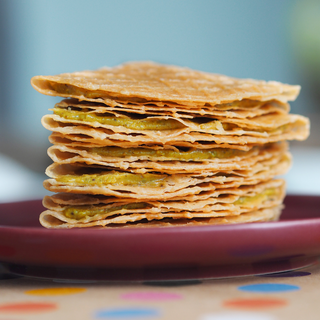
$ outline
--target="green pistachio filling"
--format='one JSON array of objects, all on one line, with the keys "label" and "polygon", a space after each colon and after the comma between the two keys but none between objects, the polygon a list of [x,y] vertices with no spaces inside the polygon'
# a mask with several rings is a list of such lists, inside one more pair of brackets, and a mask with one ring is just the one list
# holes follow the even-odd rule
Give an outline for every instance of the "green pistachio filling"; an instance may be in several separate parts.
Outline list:
[{"label": "green pistachio filling", "polygon": [[279,190],[275,188],[269,188],[263,191],[263,192],[251,197],[247,196],[241,197],[236,201],[234,203],[235,205],[246,206],[254,205],[255,203],[259,204],[265,201],[270,197],[276,196],[279,192]]},{"label": "green pistachio filling", "polygon": [[[92,217],[96,215],[102,215],[110,213],[115,211],[122,210],[147,209],[151,207],[151,205],[146,203],[133,203],[129,204],[106,208],[102,207],[88,206],[90,205],[84,206],[72,206],[68,207],[63,210],[63,214],[68,218],[78,220],[88,217]],[[263,191],[263,192],[252,197],[244,196],[246,197],[241,197],[233,203],[236,205],[244,206],[246,205],[259,204],[265,201],[270,197],[277,195],[279,191],[275,188],[270,188]]]},{"label": "green pistachio filling", "polygon": [[164,186],[167,176],[159,174],[152,174],[148,173],[144,174],[135,174],[123,172],[112,172],[110,173],[89,174],[77,175],[73,175],[69,174],[60,176],[56,178],[56,182],[77,186],[98,186],[100,187],[108,185],[113,185],[134,186],[155,188]]},{"label": "green pistachio filling", "polygon": [[72,85],[65,84],[52,82],[48,82],[48,85],[49,89],[56,91],[57,93],[71,95],[78,95],[76,96],[82,95],[88,98],[93,98],[91,99],[100,98],[107,95],[102,91],[97,90],[95,91],[88,90],[72,86]]},{"label": "green pistachio filling", "polygon": [[[72,110],[61,108],[55,107],[53,113],[65,119],[70,120],[80,121],[87,122],[97,122],[101,124],[115,126],[121,126],[129,129],[136,130],[169,130],[180,129],[186,126],[174,119],[155,119],[151,118],[143,119],[135,119],[127,117],[118,117],[111,115],[106,115],[102,114],[83,111]],[[191,121],[196,125],[202,130],[232,130],[233,128],[237,128],[237,126],[232,124],[223,124],[217,120],[213,120],[205,123],[198,123],[195,121]]]},{"label": "green pistachio filling", "polygon": [[100,156],[122,158],[127,158],[131,156],[140,157],[163,158],[167,160],[193,161],[217,159],[226,159],[243,155],[247,152],[239,150],[223,148],[201,149],[193,149],[185,151],[179,151],[168,149],[162,149],[136,148],[107,147],[97,147],[95,148],[89,148],[86,150],[90,153],[95,154]]},{"label": "green pistachio filling", "polygon": [[88,122],[97,122],[105,125],[120,126],[130,129],[135,130],[168,130],[179,129],[185,126],[179,122],[173,119],[154,119],[150,118],[146,119],[135,119],[120,117],[102,115],[95,113],[90,113],[81,111],[69,110],[61,108],[54,108],[54,114],[58,115],[63,118],[68,120],[72,120]]},{"label": "green pistachio filling", "polygon": [[96,215],[102,215],[121,210],[125,210],[144,209],[150,207],[150,205],[146,203],[130,203],[132,204],[128,204],[119,206],[110,207],[108,208],[100,207],[102,208],[90,206],[74,206],[68,207],[63,210],[63,213],[67,218],[79,220],[88,217],[92,217]]}]

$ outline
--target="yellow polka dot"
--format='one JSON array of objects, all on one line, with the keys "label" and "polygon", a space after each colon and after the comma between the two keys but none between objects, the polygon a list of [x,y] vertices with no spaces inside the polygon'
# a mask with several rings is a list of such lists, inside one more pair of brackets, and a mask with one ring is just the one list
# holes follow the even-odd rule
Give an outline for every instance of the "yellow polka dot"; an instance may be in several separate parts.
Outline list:
[{"label": "yellow polka dot", "polygon": [[58,288],[48,288],[31,290],[25,291],[25,294],[31,295],[42,296],[49,296],[64,295],[68,295],[81,293],[86,291],[86,288],[68,287],[62,287]]}]

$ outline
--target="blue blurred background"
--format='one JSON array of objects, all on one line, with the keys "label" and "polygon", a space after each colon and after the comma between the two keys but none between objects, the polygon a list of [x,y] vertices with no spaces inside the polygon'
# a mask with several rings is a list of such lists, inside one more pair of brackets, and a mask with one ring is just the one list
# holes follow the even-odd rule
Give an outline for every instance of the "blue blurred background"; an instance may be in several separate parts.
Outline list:
[{"label": "blue blurred background", "polygon": [[246,0],[164,0],[160,1],[140,0],[130,1],[86,0],[0,0],[0,36],[1,40],[0,79],[0,201],[41,196],[44,192],[39,181],[44,179],[43,173],[47,165],[51,163],[46,154],[49,133],[40,124],[41,117],[60,99],[39,94],[30,86],[30,78],[35,75],[48,75],[116,65],[127,61],[138,60],[151,60],[162,63],[173,64],[236,77],[272,80],[302,85],[301,95],[292,105],[292,112],[310,116],[313,124],[311,137],[305,142],[293,142],[292,149],[297,163],[288,176],[288,192],[320,194],[320,171],[314,171],[320,160],[320,129],[317,123],[320,119],[320,0],[295,1],[291,0],[270,0],[266,1]]}]

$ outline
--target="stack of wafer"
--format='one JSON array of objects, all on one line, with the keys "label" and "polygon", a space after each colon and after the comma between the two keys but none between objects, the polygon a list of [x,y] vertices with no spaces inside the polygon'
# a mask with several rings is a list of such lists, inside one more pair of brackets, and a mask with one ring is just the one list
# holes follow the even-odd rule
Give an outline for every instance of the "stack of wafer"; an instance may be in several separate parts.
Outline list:
[{"label": "stack of wafer", "polygon": [[287,140],[305,140],[309,134],[309,120],[303,116],[290,114],[288,101],[295,100],[301,87],[279,83],[235,78],[149,62],[133,62],[111,68],[63,74],[55,76],[35,76],[31,81],[34,88],[42,94],[64,97],[62,101],[56,104],[52,114],[43,116],[43,126],[52,132],[49,139],[53,145],[47,151],[53,162],[46,170],[49,179],[44,182],[45,188],[56,194],[44,197],[43,204],[48,209],[40,215],[40,223],[47,228],[99,227],[109,228],[201,225],[224,224],[275,220],[279,218],[285,193],[285,181],[276,177],[285,174],[292,163]]}]

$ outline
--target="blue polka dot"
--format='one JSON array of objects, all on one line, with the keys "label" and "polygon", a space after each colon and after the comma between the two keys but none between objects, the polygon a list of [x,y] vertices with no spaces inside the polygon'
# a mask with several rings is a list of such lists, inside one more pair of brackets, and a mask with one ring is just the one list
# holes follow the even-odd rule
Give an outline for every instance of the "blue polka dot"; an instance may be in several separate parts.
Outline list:
[{"label": "blue polka dot", "polygon": [[300,287],[298,286],[286,284],[270,283],[266,283],[262,284],[256,284],[241,286],[237,288],[242,291],[253,292],[269,293],[282,292],[295,291],[300,289]]},{"label": "blue polka dot", "polygon": [[158,311],[154,309],[130,308],[120,308],[118,309],[113,309],[101,310],[96,313],[96,317],[98,318],[117,319],[127,319],[134,318],[151,317],[155,317],[160,315]]}]

